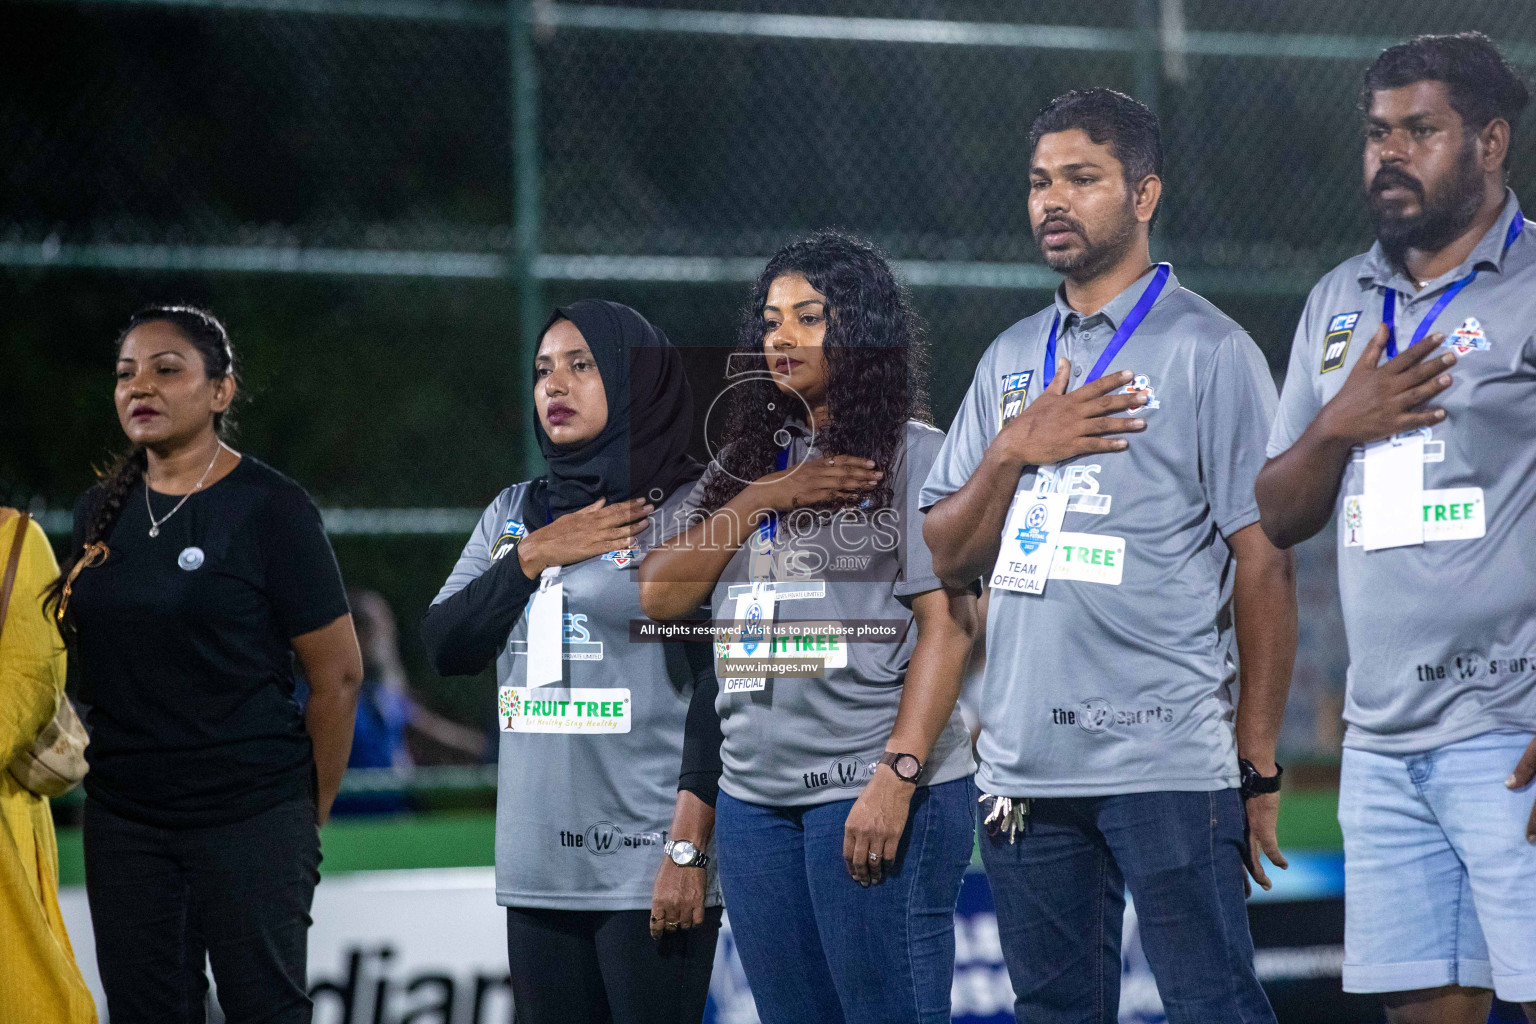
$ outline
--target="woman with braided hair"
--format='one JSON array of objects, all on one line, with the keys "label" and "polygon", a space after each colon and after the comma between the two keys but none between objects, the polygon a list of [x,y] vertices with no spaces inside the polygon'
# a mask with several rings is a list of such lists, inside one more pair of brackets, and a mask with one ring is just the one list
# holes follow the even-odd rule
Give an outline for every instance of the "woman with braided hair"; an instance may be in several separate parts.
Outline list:
[{"label": "woman with braided hair", "polygon": [[[112,1022],[202,1022],[208,985],[202,964],[210,958],[228,1021],[309,1021],[305,946],[320,857],[319,834],[347,762],[362,664],[340,575],[315,506],[299,485],[223,441],[238,386],[234,353],[222,324],[205,310],[165,305],[136,313],[117,340],[115,404],[131,447],[77,505],[72,553],[53,589],[52,606],[76,652],[90,740],[84,823],[87,883],[101,976]],[[310,683],[306,710],[294,702],[294,653]]]}]

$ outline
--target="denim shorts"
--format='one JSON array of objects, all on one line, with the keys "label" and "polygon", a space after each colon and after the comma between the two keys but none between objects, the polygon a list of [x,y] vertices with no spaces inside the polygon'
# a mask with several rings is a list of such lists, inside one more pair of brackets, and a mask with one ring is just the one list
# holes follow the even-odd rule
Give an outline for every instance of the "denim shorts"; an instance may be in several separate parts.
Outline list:
[{"label": "denim shorts", "polygon": [[1454,985],[1493,989],[1500,999],[1513,1002],[1536,1001],[1536,846],[1526,841],[1527,824],[1536,795],[1536,784],[1514,792],[1503,785],[1533,737],[1530,733],[1490,732],[1419,754],[1393,756],[1345,748],[1341,768],[1339,819],[1344,834],[1346,889],[1344,991],[1358,993],[1398,992]]}]

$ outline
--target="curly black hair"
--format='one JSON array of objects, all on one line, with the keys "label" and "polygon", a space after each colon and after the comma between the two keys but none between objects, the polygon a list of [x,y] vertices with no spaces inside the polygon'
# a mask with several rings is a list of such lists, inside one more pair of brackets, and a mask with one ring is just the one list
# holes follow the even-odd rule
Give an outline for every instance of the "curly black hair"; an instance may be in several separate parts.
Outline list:
[{"label": "curly black hair", "polygon": [[[926,345],[923,327],[882,253],[875,246],[842,232],[826,230],[785,246],[770,259],[757,281],[743,316],[731,365],[739,366],[763,359],[764,309],[771,284],[782,275],[800,274],[827,299],[827,326],[824,341],[830,423],[817,430],[816,447],[821,455],[844,454],[872,459],[887,474],[870,497],[870,509],[890,507],[892,468],[903,447],[905,424],[909,419],[932,423],[928,406]],[[780,448],[774,437],[789,419],[788,403],[773,400],[779,389],[765,373],[733,386],[716,468],[701,502],[706,513],[720,508],[752,481],[772,471]],[[854,507],[857,499],[828,507]]]}]

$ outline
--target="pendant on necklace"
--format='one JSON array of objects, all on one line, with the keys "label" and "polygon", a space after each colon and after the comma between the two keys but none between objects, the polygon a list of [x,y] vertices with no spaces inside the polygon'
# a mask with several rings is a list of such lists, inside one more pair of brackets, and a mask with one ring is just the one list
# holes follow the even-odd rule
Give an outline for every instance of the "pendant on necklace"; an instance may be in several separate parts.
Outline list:
[{"label": "pendant on necklace", "polygon": [[151,527],[149,531],[149,535],[152,539],[159,535],[159,528],[157,525]]}]

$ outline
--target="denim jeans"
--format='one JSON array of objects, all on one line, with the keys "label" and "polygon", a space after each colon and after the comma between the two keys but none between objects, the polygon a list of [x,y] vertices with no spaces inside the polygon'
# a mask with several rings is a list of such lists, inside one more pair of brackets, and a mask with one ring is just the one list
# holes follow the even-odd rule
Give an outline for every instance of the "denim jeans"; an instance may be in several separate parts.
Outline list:
[{"label": "denim jeans", "polygon": [[732,930],[762,1024],[948,1024],[955,951],[954,911],[961,881],[972,854],[971,810],[977,794],[971,777],[917,790],[896,859],[879,884],[863,888],[850,877],[843,856],[844,827],[853,799],[805,807],[773,808],[742,802],[721,791],[717,802],[716,839],[720,876]]},{"label": "denim jeans", "polygon": [[1530,733],[1490,732],[1422,753],[1392,756],[1346,747],[1341,768],[1339,814],[1345,845],[1345,958],[1342,982],[1345,992],[1395,992],[1452,984],[1494,989],[1500,999],[1513,1002],[1536,1001],[1536,847],[1524,839],[1536,785],[1514,792],[1503,785],[1533,737]]},{"label": "denim jeans", "polygon": [[1016,998],[1015,1011],[1020,1024],[1115,1024],[1118,1017],[1122,923],[1127,888],[1135,902],[1143,945],[1170,1024],[1274,1024],[1275,1018],[1256,976],[1244,894],[1242,851],[1245,810],[1237,790],[1208,792],[1155,792],[1101,797],[1033,799],[1026,830],[1011,845],[1006,834],[991,835],[981,826],[980,848],[994,898],[1002,947]]},{"label": "denim jeans", "polygon": [[304,1024],[312,1019],[312,1004],[306,987],[306,954],[310,912],[321,856],[315,806],[308,797],[287,802],[242,821],[220,826],[178,829],[155,826],[117,816],[92,798],[85,801],[84,846],[87,887],[100,973],[112,1024],[203,1024],[208,986],[204,963],[211,960],[222,1008],[230,1024],[262,1020],[268,1024]]}]

